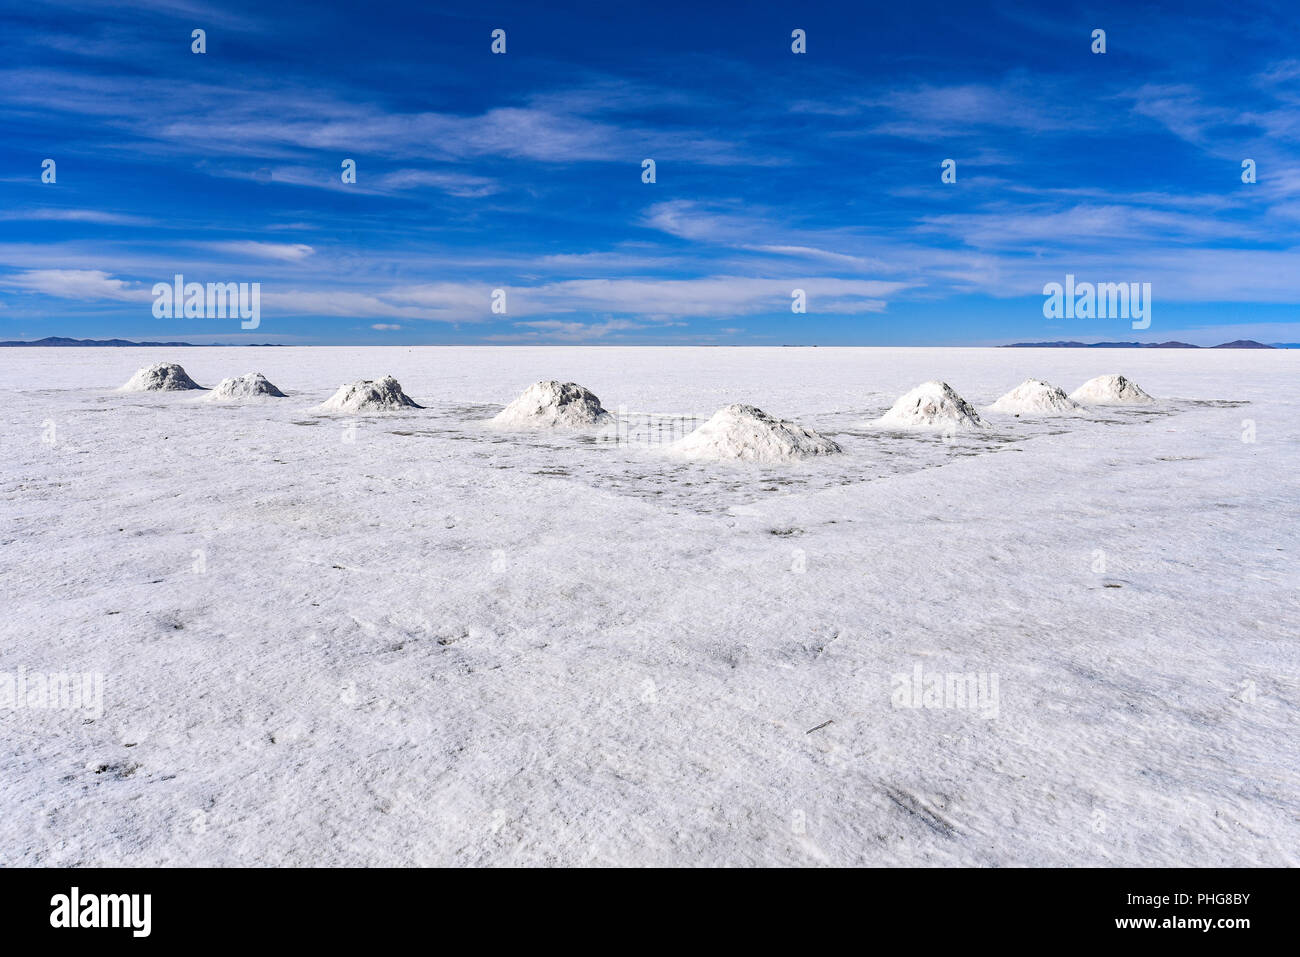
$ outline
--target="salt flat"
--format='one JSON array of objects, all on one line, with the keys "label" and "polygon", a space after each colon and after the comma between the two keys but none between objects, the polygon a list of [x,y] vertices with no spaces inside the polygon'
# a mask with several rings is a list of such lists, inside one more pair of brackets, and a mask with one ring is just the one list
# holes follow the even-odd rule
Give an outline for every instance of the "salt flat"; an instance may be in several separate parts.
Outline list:
[{"label": "salt flat", "polygon": [[[1300,576],[1297,572],[1300,351],[890,349],[397,348],[0,349],[0,571],[4,584],[0,671],[103,673],[103,711],[0,708],[0,864],[529,864],[1232,865],[1300,863]],[[662,450],[663,415],[698,420],[735,401],[816,430],[845,451],[786,466],[679,461]],[[538,379],[580,382],[635,425],[632,445],[569,432],[502,433],[483,422]],[[1031,420],[984,412],[987,405],[1031,376],[1072,391],[1095,374],[1121,372],[1158,399],[1154,405]],[[901,393],[937,377],[985,413],[988,434],[907,434],[870,425]],[[289,395],[240,405],[203,401],[201,392],[115,393],[140,366],[175,360],[201,385],[257,371]],[[917,673],[996,679],[996,708],[897,707],[900,678]],[[324,415],[314,409],[346,382],[391,374],[423,409],[384,415]]]}]

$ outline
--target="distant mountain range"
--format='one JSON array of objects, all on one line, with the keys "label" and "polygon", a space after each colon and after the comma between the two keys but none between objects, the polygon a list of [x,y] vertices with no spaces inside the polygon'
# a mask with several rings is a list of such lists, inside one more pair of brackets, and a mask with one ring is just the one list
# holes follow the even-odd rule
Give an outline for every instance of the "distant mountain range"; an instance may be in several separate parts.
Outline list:
[{"label": "distant mountain range", "polygon": [[[1159,343],[1123,342],[1105,342],[1087,343],[1071,341],[1023,342],[1007,344],[1001,348],[1134,348],[1157,349],[1283,349],[1300,348],[1300,343],[1283,343],[1265,344],[1252,340],[1237,340],[1210,347],[1203,347],[1179,341],[1171,341]],[[181,341],[134,341],[122,339],[95,340],[52,336],[32,341],[16,340],[0,341],[0,347],[186,347],[217,346],[230,347],[240,345],[255,347],[281,346],[281,343],[212,343],[198,344]]]},{"label": "distant mountain range", "polygon": [[[0,347],[195,347],[197,344],[181,341],[158,342],[148,341],[137,342],[121,339],[98,340],[61,337],[47,337],[39,340],[29,341],[16,340],[0,341]],[[204,345],[223,346],[246,345],[232,343],[212,343]],[[279,345],[274,343],[249,343],[250,346],[268,346]]]},{"label": "distant mountain range", "polygon": [[1008,344],[1004,348],[1136,348],[1159,349],[1196,349],[1203,348],[1226,349],[1260,349],[1293,348],[1295,344],[1265,344],[1252,340],[1236,340],[1210,347],[1203,347],[1179,341],[1169,341],[1161,343],[1123,342],[1106,342],[1086,343],[1074,341],[1026,342]]}]

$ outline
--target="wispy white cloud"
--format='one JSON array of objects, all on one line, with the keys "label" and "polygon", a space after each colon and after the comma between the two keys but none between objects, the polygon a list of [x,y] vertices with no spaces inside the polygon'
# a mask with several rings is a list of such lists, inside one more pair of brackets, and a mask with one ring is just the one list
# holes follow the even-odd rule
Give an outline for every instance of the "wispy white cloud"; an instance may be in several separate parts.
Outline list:
[{"label": "wispy white cloud", "polygon": [[148,217],[117,213],[99,209],[40,208],[36,209],[14,209],[0,211],[0,220],[11,221],[40,221],[86,223],[101,225],[143,226],[155,224],[155,220]]},{"label": "wispy white cloud", "polygon": [[473,198],[488,196],[501,191],[502,185],[490,178],[471,174],[437,170],[401,169],[380,175],[378,179],[379,189],[391,192],[428,187],[440,190],[454,196]]},{"label": "wispy white cloud", "polygon": [[853,135],[889,136],[934,142],[1000,129],[1032,132],[1036,135],[1073,132],[1097,127],[1097,111],[1071,101],[1054,88],[1060,84],[1042,77],[1013,74],[998,82],[911,85],[843,96],[833,100],[798,100],[791,104],[792,112],[843,118],[866,118],[868,123],[843,131]]},{"label": "wispy white cloud", "polygon": [[412,158],[448,162],[501,158],[551,164],[600,161],[638,163],[653,152],[683,164],[753,166],[776,162],[769,151],[755,150],[695,129],[665,128],[598,118],[597,98],[574,95],[490,108],[474,114],[432,111],[400,111],[360,95],[331,95],[281,80],[273,84],[249,78],[244,84],[183,80],[142,86],[135,75],[107,76],[31,68],[0,70],[5,105],[91,118],[106,125],[87,130],[87,136],[101,138],[100,148],[131,152],[290,159],[318,151],[386,157],[409,163]]},{"label": "wispy white cloud", "polygon": [[[440,320],[452,322],[471,321],[475,318],[468,309],[459,311],[429,306],[405,305],[390,300],[384,291],[364,292],[334,289],[287,288],[280,286],[268,287],[264,283],[261,294],[262,312],[265,317],[309,317],[316,316],[366,319],[375,318],[389,318],[411,320]],[[486,317],[487,309],[481,309],[478,318]]]},{"label": "wispy white cloud", "polygon": [[818,260],[846,266],[867,267],[874,265],[872,261],[863,257],[809,246],[795,245],[763,244],[758,245],[746,245],[741,248],[777,255]]},{"label": "wispy white cloud", "polygon": [[[844,240],[854,238],[843,230],[806,230],[778,223],[759,211],[748,209],[742,211],[723,209],[689,200],[672,200],[651,205],[643,214],[642,224],[677,238],[777,256],[817,260],[841,266],[862,269],[881,269],[882,263],[878,260],[844,251]],[[820,237],[821,244],[814,244],[813,239]]]},{"label": "wispy white cloud", "polygon": [[978,248],[1023,250],[1026,243],[1047,243],[1059,248],[1091,247],[1102,241],[1121,239],[1140,244],[1197,243],[1235,239],[1269,239],[1268,234],[1258,226],[1202,216],[1130,205],[1081,204],[1063,209],[986,209],[973,212],[922,217],[915,229],[919,232],[941,233]]},{"label": "wispy white cloud", "polygon": [[286,185],[330,190],[342,193],[366,195],[394,195],[420,189],[433,189],[456,197],[477,198],[489,196],[502,191],[503,185],[489,177],[447,170],[417,169],[407,168],[377,173],[367,168],[364,161],[359,164],[356,183],[344,183],[341,178],[341,170],[323,165],[276,165],[253,168],[248,166],[239,167],[206,162],[200,167],[211,175],[280,186]]},{"label": "wispy white cloud", "polygon": [[[852,315],[879,312],[886,307],[887,298],[906,288],[906,283],[811,276],[801,279],[761,279],[739,276],[713,276],[694,279],[591,279],[499,287],[483,284],[445,282],[399,286],[365,292],[328,288],[292,288],[262,284],[261,301],[265,315],[318,315],[462,322],[487,321],[495,316],[492,310],[494,288],[505,288],[508,319],[583,314],[605,314],[613,324],[641,320],[664,321],[686,318],[723,318],[743,314],[780,313],[790,309],[794,289],[802,289],[812,309],[825,313]],[[150,287],[91,270],[27,270],[0,281],[1,286],[87,302],[148,300]],[[631,328],[626,325],[608,325],[608,330]]]},{"label": "wispy white cloud", "polygon": [[283,262],[299,262],[314,254],[315,250],[311,245],[299,243],[276,243],[261,241],[244,240],[240,241],[222,241],[205,243],[204,246],[215,251],[243,258],[259,260],[273,260]]},{"label": "wispy white cloud", "polygon": [[789,312],[794,289],[803,289],[809,301],[820,311],[853,314],[877,312],[885,308],[887,298],[907,288],[907,283],[811,276],[801,279],[766,279],[737,276],[712,276],[692,279],[593,279],[568,281],[512,290],[511,307],[527,313],[572,312],[611,313],[661,319],[689,317],[719,319],[738,315]]},{"label": "wispy white cloud", "polygon": [[18,273],[0,280],[0,286],[59,298],[86,301],[102,301],[106,300],[124,302],[143,301],[152,298],[149,289],[117,278],[99,270],[37,269]]},{"label": "wispy white cloud", "polygon": [[163,17],[213,28],[218,26],[226,30],[255,31],[265,29],[265,24],[257,18],[228,9],[220,9],[216,5],[195,0],[116,0],[111,4],[105,4],[100,0],[43,0],[43,5],[52,9],[59,8],[85,15],[107,16],[135,20],[144,15]]},{"label": "wispy white cloud", "polygon": [[533,337],[572,342],[597,340],[607,338],[615,333],[648,328],[647,324],[626,320],[610,320],[592,323],[558,320],[543,320],[527,321],[515,323],[516,327],[528,328],[536,331],[519,338],[529,338]]}]

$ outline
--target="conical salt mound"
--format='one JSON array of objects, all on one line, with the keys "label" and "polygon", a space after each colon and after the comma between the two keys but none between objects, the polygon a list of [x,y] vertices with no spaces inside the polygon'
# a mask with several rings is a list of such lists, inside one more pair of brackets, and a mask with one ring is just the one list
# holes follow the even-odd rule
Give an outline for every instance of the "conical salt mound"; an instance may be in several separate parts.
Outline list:
[{"label": "conical salt mound", "polygon": [[321,411],[340,412],[380,412],[422,408],[403,392],[397,380],[390,376],[377,380],[361,380],[341,386],[335,394],[320,406]]},{"label": "conical salt mound", "polygon": [[121,391],[135,392],[146,391],[179,391],[199,389],[203,388],[193,381],[179,364],[171,363],[158,363],[151,366],[142,368],[122,387]]},{"label": "conical salt mound", "polygon": [[601,405],[599,398],[587,389],[574,383],[563,383],[553,380],[536,382],[489,421],[497,427],[519,429],[557,427],[566,428],[586,428],[603,424],[610,420],[610,415]]},{"label": "conical salt mound", "polygon": [[285,397],[284,393],[266,379],[263,374],[254,372],[242,376],[223,379],[206,398],[210,401],[234,401],[260,397]]},{"label": "conical salt mound", "polygon": [[690,459],[739,460],[767,463],[788,462],[842,451],[837,443],[795,423],[777,419],[750,405],[733,404],[721,409],[696,430],[669,446],[670,451]]},{"label": "conical salt mound", "polygon": [[931,381],[922,384],[899,398],[885,415],[876,420],[876,424],[887,427],[911,429],[969,430],[988,428],[986,424],[975,409],[946,383],[938,381]]},{"label": "conical salt mound", "polygon": [[1071,399],[1086,405],[1125,405],[1148,404],[1156,401],[1135,383],[1121,375],[1113,374],[1099,376],[1091,379],[1070,395]]},{"label": "conical salt mound", "polygon": [[1029,379],[1000,398],[988,408],[993,412],[1015,415],[1048,415],[1074,413],[1082,410],[1082,406],[1067,396],[1062,389],[1037,379]]}]

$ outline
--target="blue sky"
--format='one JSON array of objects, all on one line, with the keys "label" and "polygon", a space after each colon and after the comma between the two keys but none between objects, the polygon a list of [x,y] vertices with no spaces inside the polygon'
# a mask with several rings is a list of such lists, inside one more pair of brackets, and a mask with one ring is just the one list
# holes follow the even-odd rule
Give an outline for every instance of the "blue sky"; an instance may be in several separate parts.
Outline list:
[{"label": "blue sky", "polygon": [[[1300,342],[1300,12],[1291,0],[1276,3],[826,4],[333,3],[44,0],[0,5],[0,338],[78,337],[181,338],[195,342],[977,345],[1058,338]],[[1042,287],[1070,273],[1082,281],[1152,283],[1152,326],[1136,333],[1125,319],[1044,319]],[[155,319],[151,288],[179,273],[196,282],[261,282],[261,327],[247,332],[230,319]],[[1256,160],[1258,183],[1241,183],[1242,159]],[[492,289],[506,289],[506,314],[491,313]],[[794,288],[806,290],[807,314],[790,312]],[[941,183],[941,162],[956,159],[957,183]],[[793,29],[806,30],[807,54],[791,53]],[[191,53],[192,29],[205,29],[207,53]],[[490,52],[493,29],[506,30],[506,54]],[[357,161],[357,183],[341,182],[343,159]],[[56,160],[57,182],[41,182],[43,159]],[[641,182],[644,158],[656,160],[656,183]],[[1090,52],[1096,28],[1106,30],[1106,54]]]}]

